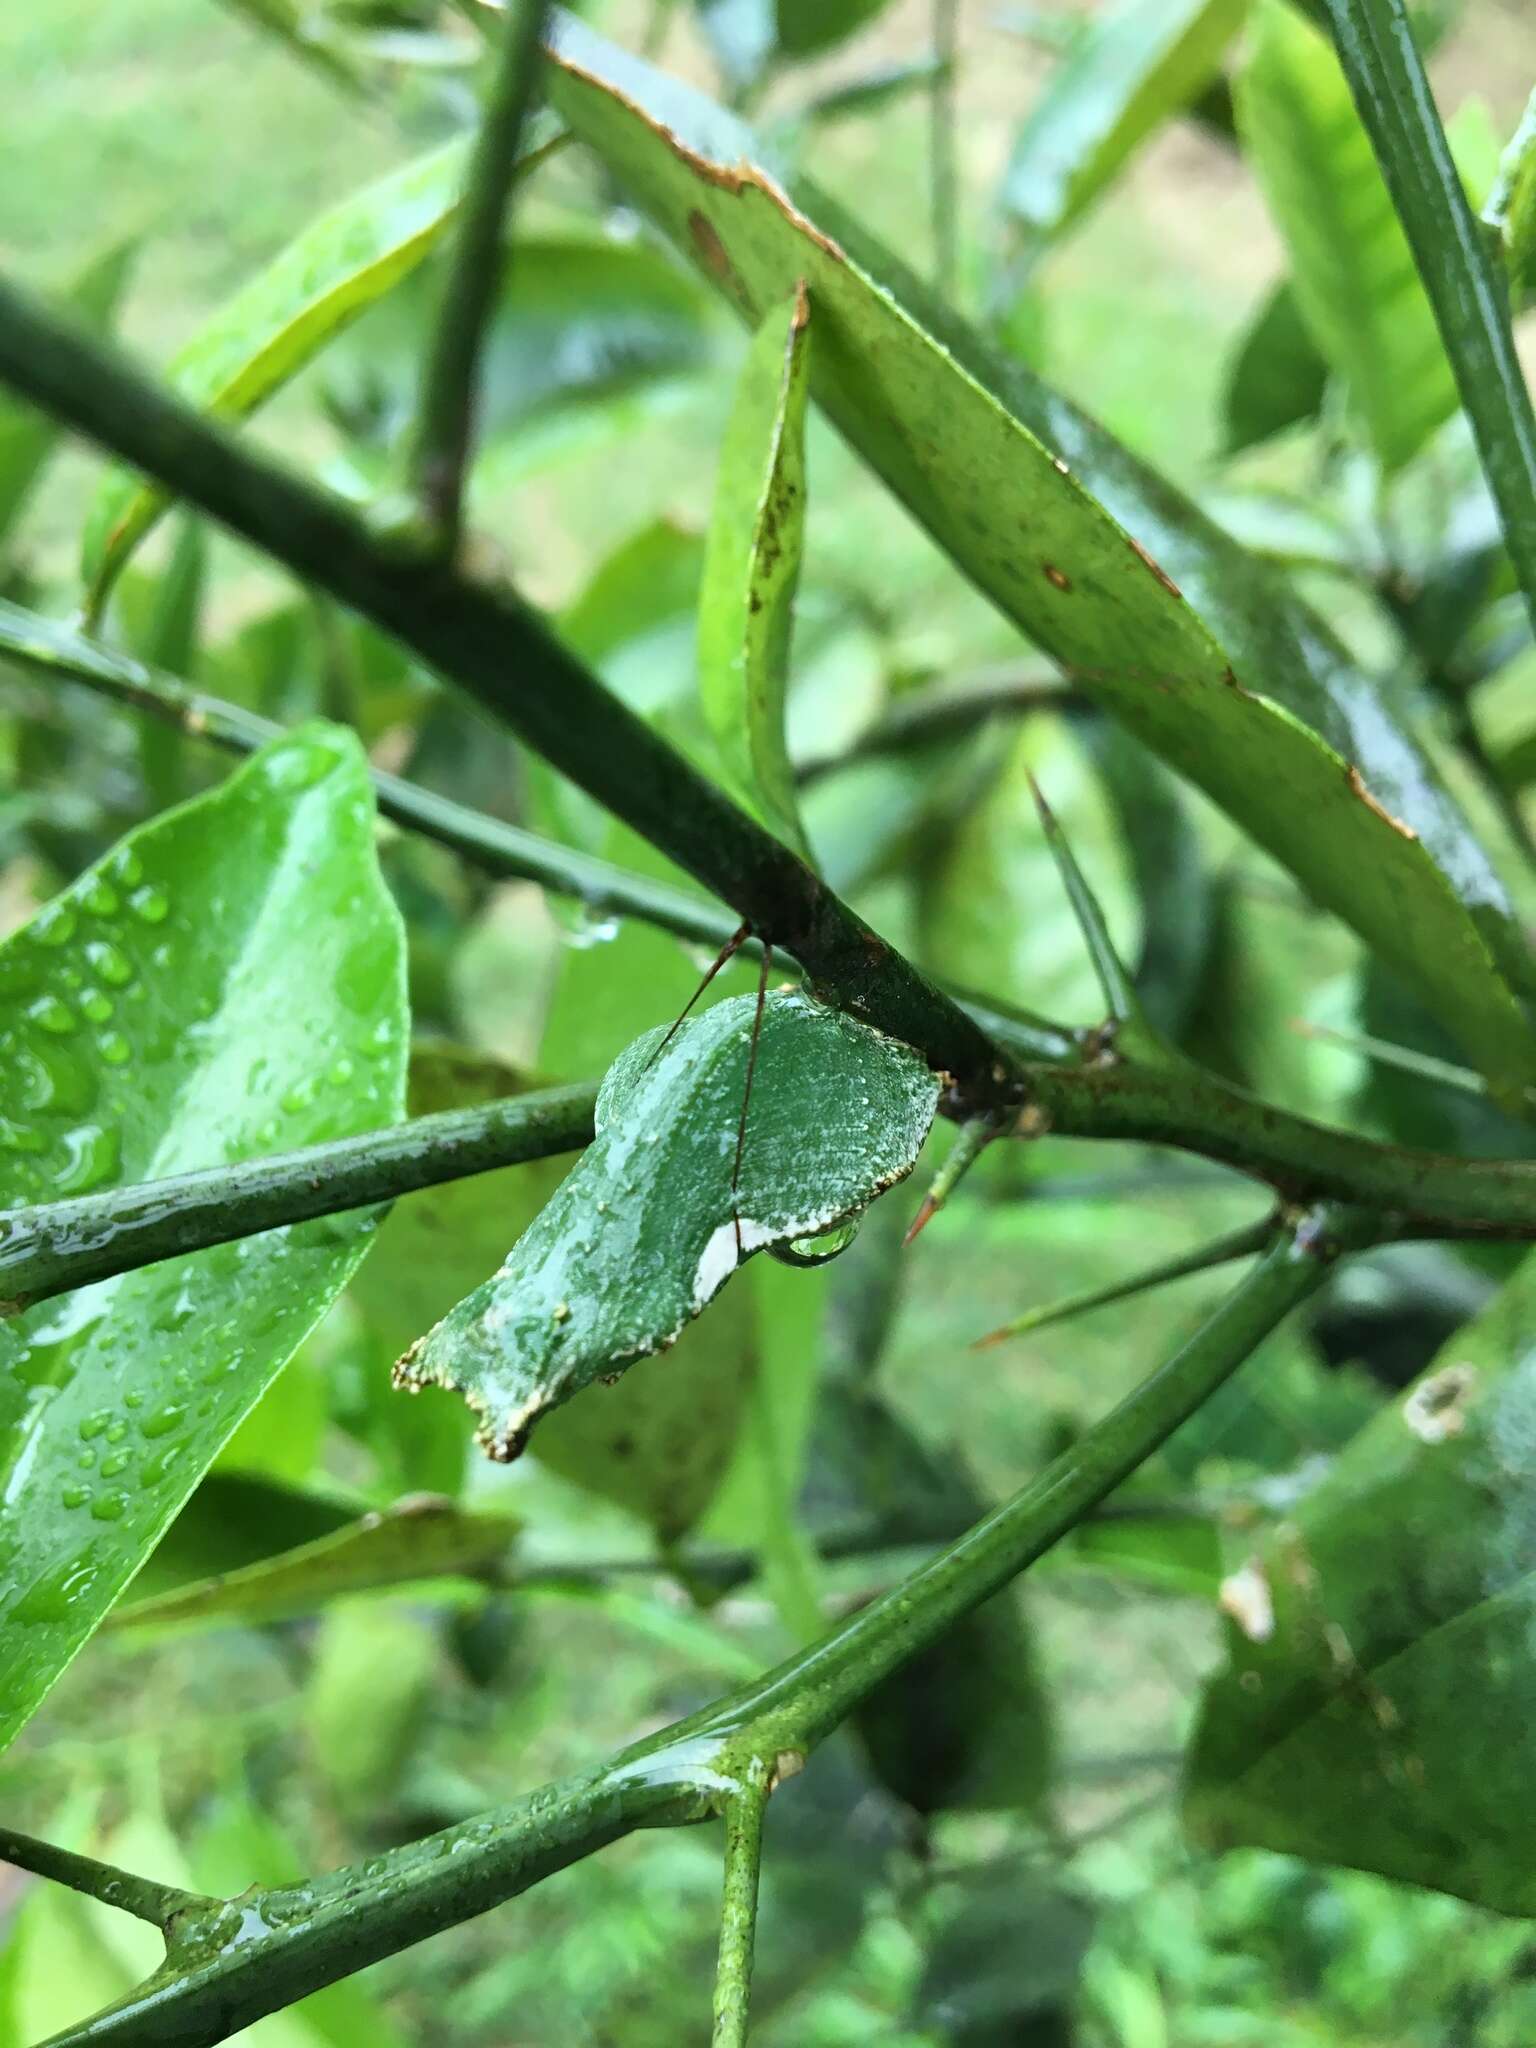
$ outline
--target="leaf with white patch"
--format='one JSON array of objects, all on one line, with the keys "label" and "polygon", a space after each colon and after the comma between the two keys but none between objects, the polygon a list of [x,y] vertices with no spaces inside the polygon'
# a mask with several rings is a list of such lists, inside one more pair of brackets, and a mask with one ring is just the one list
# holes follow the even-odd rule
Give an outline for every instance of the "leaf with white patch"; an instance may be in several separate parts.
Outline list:
[{"label": "leaf with white patch", "polygon": [[772,992],[765,1001],[736,1185],[733,1176],[753,1029],[754,998],[720,1002],[658,1047],[659,1033],[647,1034],[617,1060],[598,1099],[595,1142],[492,1279],[460,1302],[396,1366],[396,1383],[413,1389],[435,1384],[459,1390],[481,1418],[480,1442],[496,1458],[516,1457],[540,1416],[598,1378],[621,1373],[631,1361],[667,1349],[751,1252],[814,1235],[856,1214],[912,1169],[938,1106],[939,1082],[911,1049],[797,992]]}]

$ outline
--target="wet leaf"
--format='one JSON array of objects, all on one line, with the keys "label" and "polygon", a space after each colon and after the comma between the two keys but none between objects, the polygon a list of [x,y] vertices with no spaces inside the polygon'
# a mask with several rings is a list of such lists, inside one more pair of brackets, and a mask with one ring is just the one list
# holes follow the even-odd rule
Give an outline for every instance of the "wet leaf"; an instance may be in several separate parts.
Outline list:
[{"label": "wet leaf", "polygon": [[1248,0],[1121,0],[1093,16],[1039,97],[1020,131],[1000,194],[1002,207],[1042,242],[1054,238],[1087,210],[1139,145],[1156,128],[1196,100],[1218,72],[1222,56],[1244,20]]},{"label": "wet leaf", "polygon": [[[350,1134],[397,1118],[403,1107],[405,1017],[402,933],[373,858],[373,801],[362,749],[338,730],[314,725],[270,746],[215,791],[131,835],[0,948],[0,1184],[10,1204],[130,1183]],[[125,1274],[0,1323],[0,1450],[10,1507],[0,1545],[0,1739],[15,1733],[106,1613],[235,1428],[341,1289],[369,1241],[375,1219],[367,1213],[297,1225]]]},{"label": "wet leaf", "polygon": [[540,1416],[595,1380],[673,1344],[750,1252],[819,1231],[859,1210],[911,1170],[936,1109],[939,1083],[910,1049],[797,993],[772,992],[765,1005],[736,1195],[731,1184],[752,1033],[754,998],[731,998],[683,1025],[663,1051],[660,1030],[638,1041],[614,1064],[599,1095],[596,1140],[493,1278],[460,1303],[401,1360],[396,1379],[406,1386],[444,1385],[461,1391],[480,1417],[480,1441],[494,1457],[516,1457]]},{"label": "wet leaf", "polygon": [[1295,425],[1315,417],[1324,399],[1329,370],[1298,308],[1295,287],[1283,278],[1266,298],[1241,341],[1221,397],[1228,455],[1234,455],[1261,443]]},{"label": "wet leaf", "polygon": [[1380,1413],[1224,1585],[1229,1663],[1209,1684],[1188,1768],[1187,1818],[1204,1842],[1255,1844],[1434,1887],[1514,1915],[1536,1912],[1529,1844],[1536,1817],[1532,1741],[1536,1675],[1531,1648],[1536,1599],[1530,1567],[1536,1530],[1536,1258],[1528,1258],[1492,1305],[1453,1337],[1405,1396]]},{"label": "wet leaf", "polygon": [[1340,378],[1382,464],[1390,470],[1405,464],[1458,406],[1455,381],[1407,240],[1329,40],[1279,0],[1258,0],[1252,52],[1237,81],[1236,102],[1245,148],[1289,252],[1297,305],[1322,354]]},{"label": "wet leaf", "polygon": [[1532,1036],[1503,974],[1529,976],[1529,961],[1487,857],[1371,684],[1272,567],[1253,559],[1018,362],[997,356],[819,191],[797,180],[793,200],[764,164],[760,144],[731,116],[566,20],[549,81],[561,114],[753,325],[804,278],[819,341],[811,368],[813,395],[866,459],[984,592],[1167,762],[1196,781],[1324,902],[1401,967],[1488,1073],[1521,1080],[1533,1071]]},{"label": "wet leaf", "polygon": [[702,706],[731,779],[771,830],[809,860],[784,733],[795,595],[800,573],[806,498],[804,431],[811,338],[808,306],[802,293],[786,306],[769,310],[749,350],[722,447],[699,609],[699,665]]},{"label": "wet leaf", "polygon": [[193,1622],[268,1622],[314,1611],[346,1596],[445,1577],[474,1579],[509,1554],[519,1525],[508,1516],[466,1513],[441,1497],[421,1495],[404,1498],[388,1510],[370,1513],[326,1535],[258,1562],[120,1607],[112,1618],[111,1627],[157,1626]]},{"label": "wet leaf", "polygon": [[[226,419],[246,418],[351,323],[422,261],[453,219],[467,158],[468,142],[456,141],[406,165],[348,199],[310,226],[204,325],[167,365],[166,376],[181,398]],[[113,471],[97,493],[85,527],[82,560],[90,611],[99,612],[114,578],[170,500],[126,471]],[[532,157],[549,143],[554,130],[547,118],[531,123],[524,156]]]}]

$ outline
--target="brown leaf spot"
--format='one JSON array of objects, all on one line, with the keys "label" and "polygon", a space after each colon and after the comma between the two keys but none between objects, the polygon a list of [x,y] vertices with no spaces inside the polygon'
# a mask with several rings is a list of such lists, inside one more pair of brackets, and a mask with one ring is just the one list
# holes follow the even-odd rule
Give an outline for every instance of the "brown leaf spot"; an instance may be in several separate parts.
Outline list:
[{"label": "brown leaf spot", "polygon": [[1416,831],[1385,808],[1373,795],[1366,785],[1357,766],[1348,763],[1346,777],[1350,792],[1387,825],[1411,842],[1417,842],[1419,836]]},{"label": "brown leaf spot", "polygon": [[1057,589],[1063,592],[1068,592],[1073,588],[1070,579],[1061,569],[1050,563],[1044,563],[1042,567],[1047,580]]}]

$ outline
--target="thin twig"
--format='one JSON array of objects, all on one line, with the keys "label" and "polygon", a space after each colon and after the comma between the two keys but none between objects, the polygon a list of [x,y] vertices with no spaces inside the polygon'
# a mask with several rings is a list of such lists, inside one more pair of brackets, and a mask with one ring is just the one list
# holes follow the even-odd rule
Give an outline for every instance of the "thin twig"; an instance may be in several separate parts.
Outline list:
[{"label": "thin twig", "polygon": [[936,66],[930,88],[930,178],[936,286],[945,299],[953,302],[958,274],[957,211],[956,79],[958,63],[958,0],[933,0],[932,17]]},{"label": "thin twig", "polygon": [[773,1765],[763,1757],[749,1757],[738,1788],[727,1797],[724,1815],[725,1841],[721,1926],[713,2015],[712,2048],[745,2048],[748,2032],[764,1817],[772,1783]]},{"label": "thin twig", "polygon": [[53,1881],[152,1924],[164,1932],[173,1916],[187,1910],[217,1910],[220,1902],[139,1876],[85,1855],[79,1854],[12,1830],[0,1829],[0,1861]]},{"label": "thin twig", "polygon": [[537,91],[548,0],[510,0],[494,85],[482,120],[469,171],[437,323],[425,368],[415,456],[415,487],[430,530],[446,553],[455,552],[461,532],[464,483],[472,446],[482,350],[491,311],[506,283],[505,226],[525,126]]}]

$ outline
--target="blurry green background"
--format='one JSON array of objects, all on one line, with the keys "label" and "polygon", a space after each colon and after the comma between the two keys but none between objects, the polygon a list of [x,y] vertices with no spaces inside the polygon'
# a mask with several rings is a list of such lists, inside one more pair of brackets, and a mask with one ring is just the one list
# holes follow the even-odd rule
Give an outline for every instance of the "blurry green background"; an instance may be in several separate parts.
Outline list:
[{"label": "blurry green background", "polygon": [[[1527,1928],[1431,1895],[1258,1854],[1195,1857],[1175,1825],[1176,1751],[1218,1638],[1210,1599],[1124,1582],[1069,1551],[1031,1579],[1027,1607],[1055,1708],[1061,1778],[1051,1819],[946,1812],[920,1831],[843,1742],[776,1803],[762,1937],[763,2048],[1060,2040],[1060,2000],[1092,2048],[1286,2048],[1299,2043],[1511,2047],[1536,2039],[1536,1942]],[[339,1861],[572,1770],[783,1652],[787,1638],[755,1587],[705,1616],[638,1575],[632,1588],[582,1596],[555,1588],[491,1602],[355,1601],[316,1623],[94,1644],[0,1767],[0,1799],[17,1824],[109,1841],[125,1863],[213,1887]],[[0,10],[0,263],[38,284],[62,283],[92,251],[142,238],[121,331],[157,361],[319,209],[453,128],[469,89],[451,69],[405,78],[400,109],[356,107],[210,0],[15,1]],[[1010,1490],[1179,1338],[1222,1287],[1208,1278],[978,1356],[968,1341],[1032,1303],[1143,1265],[1254,1214],[1252,1191],[1186,1164],[1045,1142],[1031,1152],[1028,1200],[1003,1203],[1005,1163],[990,1163],[915,1249],[881,1383],[921,1439],[960,1446],[984,1491]],[[1289,441],[1221,471],[1223,364],[1281,265],[1264,207],[1232,153],[1187,123],[1158,138],[1003,322],[1069,393],[1192,490],[1311,487],[1315,455]],[[439,2048],[638,2047],[701,2038],[719,1863],[712,1837],[629,1840],[501,1910],[239,2038],[270,2048],[409,2042]],[[675,567],[708,517],[712,464],[741,342],[701,301],[691,362],[510,446],[476,497],[477,544],[543,604],[565,612],[622,544],[643,531]],[[696,970],[671,941],[571,927],[522,887],[470,892],[420,849],[390,870],[412,917],[418,1011],[432,1027],[512,1060],[585,1073],[663,1011]],[[822,427],[814,430],[800,647],[853,727],[900,679],[1018,662],[1018,642]],[[1347,1023],[1358,996],[1359,949],[1192,799],[1205,842],[1240,906],[1223,965],[1225,1057],[1275,1098],[1322,1114],[1372,1116],[1360,1060],[1289,1032],[1291,1016]],[[1336,1446],[1379,1396],[1345,1359],[1392,1349],[1373,1297],[1401,1306],[1400,1283],[1358,1279],[1358,1319],[1277,1338],[1160,1461],[1159,1488],[1284,1473]],[[16,923],[93,847],[144,811],[131,730],[90,704],[69,713],[68,749],[0,764],[6,802],[63,806],[47,832],[0,840],[0,929]],[[379,1484],[336,1410],[369,1406],[366,1286],[359,1286],[231,1449],[224,1471],[287,1483]],[[152,1956],[115,1917],[19,1881],[0,1895],[0,1978],[28,2042],[110,1997]],[[1036,905],[1001,960],[960,879],[919,911],[854,876],[886,922],[940,920],[948,944],[1024,1002],[1086,1022],[1095,996],[1037,838],[1017,850],[1016,900]],[[964,289],[983,300],[989,196],[1050,59],[990,6],[963,7]],[[917,261],[927,249],[926,107],[921,95],[817,131],[816,174]],[[281,397],[252,430],[344,484],[367,485],[366,412],[389,338],[377,322],[377,353],[340,351]],[[1481,99],[1494,133],[1508,132],[1536,72],[1536,14],[1516,0],[1475,0],[1436,63],[1447,106]],[[470,1461],[470,1493],[526,1514],[534,1559],[646,1555],[644,1529],[528,1464],[507,1475]],[[1123,933],[1135,928],[1130,878],[1084,747],[1062,718],[1037,720],[1027,750]],[[222,689],[283,657],[260,633],[292,592],[222,540],[199,631],[203,676]],[[688,657],[690,629],[651,597],[627,631],[611,598],[587,602],[587,623],[639,702]],[[769,88],[759,121],[929,44],[928,8],[901,4],[834,56]],[[67,593],[94,460],[75,450],[55,466],[27,527],[29,587]],[[510,809],[516,764],[451,716],[435,758],[443,787]],[[1477,1267],[1447,1258],[1414,1268],[1409,1356],[1477,1302]],[[539,178],[519,229],[554,242],[589,203],[591,173],[563,158]],[[679,5],[664,61],[708,83],[710,58]],[[622,4],[587,11],[621,41],[640,43],[652,11]],[[1373,626],[1331,580],[1323,599],[1371,647]],[[453,1466],[468,1430],[443,1404],[432,1425]],[[851,1564],[833,1578],[838,1599],[860,1599],[877,1580]],[[376,711],[374,756],[394,766],[401,731]],[[1512,706],[1528,698],[1529,664],[1496,685]],[[404,1451],[392,1478],[418,1484],[428,1456]],[[709,1533],[729,1542],[729,1494]]]}]

